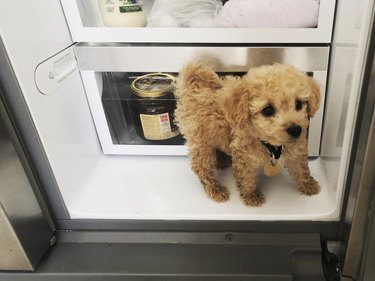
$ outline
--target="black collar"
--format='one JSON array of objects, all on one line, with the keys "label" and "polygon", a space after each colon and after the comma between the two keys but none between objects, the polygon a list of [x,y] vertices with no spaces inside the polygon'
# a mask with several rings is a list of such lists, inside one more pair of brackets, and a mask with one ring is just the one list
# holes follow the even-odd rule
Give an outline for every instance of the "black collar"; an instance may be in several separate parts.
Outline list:
[{"label": "black collar", "polygon": [[264,146],[266,147],[269,154],[272,159],[274,159],[278,160],[280,157],[283,151],[283,146],[274,146],[264,141],[261,141]]}]

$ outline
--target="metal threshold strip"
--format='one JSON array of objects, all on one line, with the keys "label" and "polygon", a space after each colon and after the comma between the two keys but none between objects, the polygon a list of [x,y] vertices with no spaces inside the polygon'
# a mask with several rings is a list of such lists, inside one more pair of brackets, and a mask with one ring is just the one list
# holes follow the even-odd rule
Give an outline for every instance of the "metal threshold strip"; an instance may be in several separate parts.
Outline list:
[{"label": "metal threshold strip", "polygon": [[325,280],[322,267],[320,238],[318,234],[258,234],[233,233],[165,233],[99,232],[65,232],[60,235],[59,241],[49,252],[34,273],[0,273],[0,280],[16,281],[29,280],[47,281],[84,280],[179,280],[226,280],[299,281],[313,281]]}]

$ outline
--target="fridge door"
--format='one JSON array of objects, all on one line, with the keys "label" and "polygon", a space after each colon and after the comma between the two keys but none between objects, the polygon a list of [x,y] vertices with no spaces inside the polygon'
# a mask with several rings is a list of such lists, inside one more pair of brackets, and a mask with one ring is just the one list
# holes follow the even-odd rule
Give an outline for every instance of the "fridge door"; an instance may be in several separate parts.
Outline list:
[{"label": "fridge door", "polygon": [[55,238],[54,233],[54,227],[46,204],[43,200],[41,194],[38,184],[38,180],[33,169],[35,167],[28,162],[29,157],[23,144],[20,140],[20,135],[13,126],[16,121],[11,117],[12,111],[8,106],[8,101],[4,93],[10,90],[8,86],[12,81],[13,76],[4,76],[4,70],[8,66],[2,55],[2,43],[0,39],[0,65],[2,66],[0,72],[0,270],[20,270],[29,271],[34,269],[41,258],[52,244]]},{"label": "fridge door", "polygon": [[[356,148],[354,151],[354,160],[351,164],[353,169],[348,197],[347,208],[345,216],[343,220],[344,225],[343,232],[343,240],[347,246],[343,274],[355,280],[372,280],[374,277],[374,247],[375,238],[374,234],[375,226],[375,176],[374,172],[375,168],[375,110],[375,42],[371,40],[368,47],[367,56],[368,58],[365,65],[364,78],[362,89],[364,96],[359,106],[363,113],[357,122],[356,135],[358,136],[356,140]],[[375,34],[375,27],[374,24],[368,38],[374,38]]]}]

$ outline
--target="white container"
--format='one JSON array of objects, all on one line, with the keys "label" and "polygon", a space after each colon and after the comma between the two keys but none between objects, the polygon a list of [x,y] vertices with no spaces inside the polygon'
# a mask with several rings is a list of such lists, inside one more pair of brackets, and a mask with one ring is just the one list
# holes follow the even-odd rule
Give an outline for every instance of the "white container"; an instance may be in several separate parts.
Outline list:
[{"label": "white container", "polygon": [[147,24],[146,16],[144,12],[140,1],[136,0],[99,0],[99,5],[103,22],[105,26],[110,27],[143,27]]}]

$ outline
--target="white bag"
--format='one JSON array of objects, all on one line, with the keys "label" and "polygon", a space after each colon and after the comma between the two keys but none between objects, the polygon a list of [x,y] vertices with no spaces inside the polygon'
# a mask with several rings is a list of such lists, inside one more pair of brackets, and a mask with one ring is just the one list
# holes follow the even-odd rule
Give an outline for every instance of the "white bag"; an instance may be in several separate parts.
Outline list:
[{"label": "white bag", "polygon": [[150,27],[213,27],[217,26],[215,18],[219,13],[222,7],[222,3],[221,0],[155,0],[154,4],[147,18],[147,26]]}]

